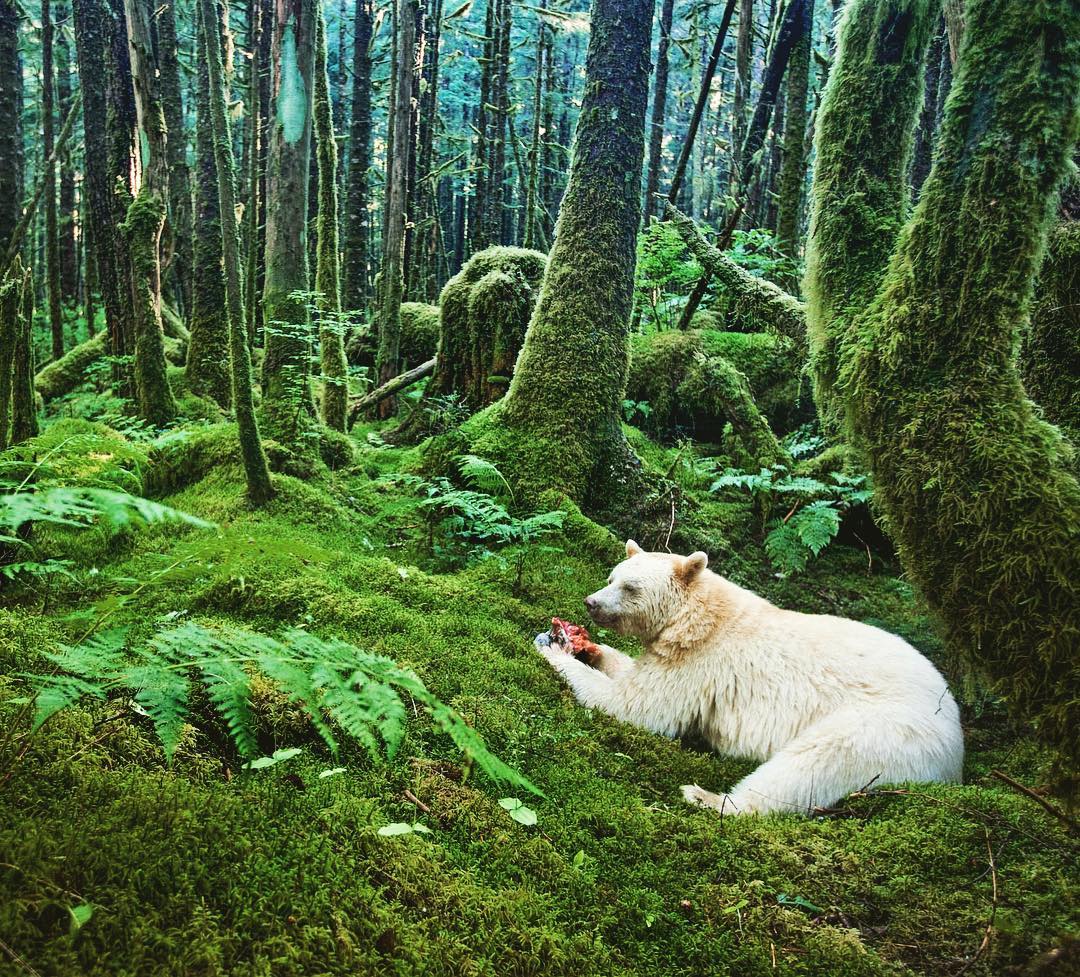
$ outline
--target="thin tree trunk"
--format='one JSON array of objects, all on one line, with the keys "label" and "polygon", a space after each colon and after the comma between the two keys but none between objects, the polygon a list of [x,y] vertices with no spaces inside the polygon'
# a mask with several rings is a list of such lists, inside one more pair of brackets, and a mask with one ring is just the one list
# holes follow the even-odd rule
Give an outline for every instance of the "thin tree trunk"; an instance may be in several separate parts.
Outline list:
[{"label": "thin tree trunk", "polygon": [[[415,53],[415,28],[418,0],[397,0],[398,40],[395,68],[395,101],[393,107],[394,138],[390,196],[386,203],[387,216],[382,265],[382,289],[378,330],[377,378],[381,385],[399,373],[400,309],[404,284],[402,272],[403,267],[406,217],[405,208],[407,190],[406,179],[409,151],[408,140],[409,136]],[[396,409],[395,398],[387,398],[378,404],[378,416],[382,419],[392,416]]]},{"label": "thin tree trunk", "polygon": [[702,79],[686,136],[668,194],[668,201],[674,203],[678,197],[693,148],[699,126],[707,104],[709,93],[727,34],[737,0],[728,0]]},{"label": "thin tree trunk", "polygon": [[747,119],[747,108],[750,102],[751,80],[751,60],[753,51],[754,27],[754,0],[739,0],[739,21],[736,41],[735,82],[733,101],[733,127],[732,144],[736,165],[738,161],[737,153],[745,138]]},{"label": "thin tree trunk", "polygon": [[22,151],[20,117],[22,98],[22,68],[19,53],[19,13],[15,0],[0,0],[0,247],[6,253],[19,219],[23,193],[20,164]]},{"label": "thin tree trunk", "polygon": [[56,166],[54,158],[54,107],[53,26],[50,0],[41,0],[42,113],[44,202],[45,222],[45,270],[52,357],[59,360],[64,354],[64,326],[62,306],[59,255],[59,236],[56,191]]},{"label": "thin tree trunk", "polygon": [[343,300],[345,309],[364,310],[369,299],[371,234],[369,209],[372,126],[371,76],[372,72],[371,48],[373,25],[373,0],[356,0],[353,57],[353,84],[346,199],[345,238],[343,273]]},{"label": "thin tree trunk", "polygon": [[490,106],[496,62],[495,50],[496,20],[496,8],[501,0],[487,0],[485,19],[485,37],[481,67],[479,111],[476,126],[477,135],[473,168],[473,194],[470,201],[469,218],[469,233],[470,249],[473,254],[481,250],[490,243],[488,236],[488,207],[489,172],[488,151],[490,116]]},{"label": "thin tree trunk", "polygon": [[[537,218],[539,185],[539,172],[541,160],[541,121],[546,43],[545,39],[547,30],[542,15],[538,18],[532,110],[532,130],[528,162],[528,171],[522,244],[526,248],[536,247],[536,242],[543,239]],[[540,10],[545,10],[547,0],[541,0]],[[664,0],[672,4],[673,0]]]},{"label": "thin tree trunk", "polygon": [[318,200],[315,289],[318,294],[320,359],[323,385],[322,420],[328,427],[344,432],[348,394],[348,370],[340,311],[340,286],[338,242],[337,156],[326,60],[327,52],[325,23],[320,9],[316,16],[317,27],[313,119],[318,167]]},{"label": "thin tree trunk", "polygon": [[22,275],[21,308],[15,340],[12,377],[12,444],[19,444],[39,434],[39,423],[36,392],[34,382],[35,367],[32,334],[34,303],[34,291],[31,271],[28,267]]},{"label": "thin tree trunk", "polygon": [[167,146],[169,178],[168,197],[169,221],[173,242],[169,274],[174,303],[180,312],[187,314],[191,307],[192,235],[191,189],[187,161],[187,145],[180,77],[180,43],[177,34],[175,0],[162,0],[157,17],[161,97],[168,134]]},{"label": "thin tree trunk", "polygon": [[[807,124],[807,105],[812,47],[814,0],[807,0],[806,27],[793,52],[788,79],[783,147],[783,160],[780,178],[777,224],[777,241],[781,252],[794,261],[799,256],[799,238],[807,165],[804,147]],[[785,283],[790,291],[797,287],[797,281],[794,277]]]},{"label": "thin tree trunk", "polygon": [[[64,300],[70,302],[78,299],[78,253],[76,241],[76,192],[74,159],[69,141],[58,158],[59,166],[59,236],[61,293]],[[60,29],[55,38],[57,98],[60,118],[66,119],[70,112],[73,102],[71,79],[71,52],[66,30]],[[59,15],[57,21],[70,22],[70,17]],[[79,229],[84,235],[86,223],[84,218]]]},{"label": "thin tree trunk", "polygon": [[674,0],[663,0],[659,25],[660,34],[654,86],[650,132],[645,200],[643,209],[645,222],[659,209],[659,202],[656,198],[659,189],[669,69],[669,51],[673,18]]},{"label": "thin tree trunk", "polygon": [[221,216],[222,246],[227,297],[227,314],[232,382],[232,400],[237,420],[238,433],[247,483],[248,499],[257,506],[269,500],[273,494],[268,465],[262,444],[254,404],[251,359],[244,323],[244,313],[239,260],[239,236],[236,218],[233,153],[228,120],[219,35],[219,21],[216,0],[198,0],[210,82],[210,104],[213,122],[216,171]]}]

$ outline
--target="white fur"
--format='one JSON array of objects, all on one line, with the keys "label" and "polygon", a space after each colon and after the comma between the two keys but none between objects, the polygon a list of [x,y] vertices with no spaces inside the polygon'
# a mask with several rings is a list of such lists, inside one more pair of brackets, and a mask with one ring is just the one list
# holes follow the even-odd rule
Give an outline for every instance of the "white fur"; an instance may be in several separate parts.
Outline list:
[{"label": "white fur", "polygon": [[586,665],[557,647],[536,646],[582,704],[670,738],[698,734],[718,751],[764,762],[723,796],[692,785],[682,787],[686,800],[727,813],[806,812],[831,805],[869,783],[961,780],[963,742],[957,706],[942,676],[926,658],[899,637],[861,623],[832,616],[804,614],[783,609],[705,569],[705,554],[688,557],[645,553],[630,540],[627,559],[613,570],[608,586],[587,599],[595,621],[641,638],[646,650],[637,660],[606,646],[594,668]]}]

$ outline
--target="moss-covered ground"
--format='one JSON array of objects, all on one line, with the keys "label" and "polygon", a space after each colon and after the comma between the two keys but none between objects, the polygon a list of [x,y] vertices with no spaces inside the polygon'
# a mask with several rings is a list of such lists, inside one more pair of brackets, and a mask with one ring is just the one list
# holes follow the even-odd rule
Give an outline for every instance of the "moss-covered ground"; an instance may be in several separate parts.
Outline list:
[{"label": "moss-covered ground", "polygon": [[[403,490],[376,479],[417,464],[417,451],[388,448],[356,431],[357,459],[336,469],[292,467],[286,452],[270,451],[278,496],[259,513],[246,509],[234,431],[218,425],[150,449],[81,422],[65,421],[50,428],[53,448],[73,435],[100,439],[67,459],[61,445],[51,464],[100,485],[140,482],[169,504],[217,523],[217,530],[147,528],[111,537],[95,530],[39,538],[42,549],[77,560],[76,577],[6,592],[0,612],[0,693],[6,734],[25,689],[21,674],[47,668],[41,652],[77,636],[96,614],[149,634],[165,617],[236,623],[271,634],[288,624],[348,640],[410,666],[547,796],[523,799],[539,817],[534,828],[517,824],[497,802],[508,790],[464,771],[452,745],[417,716],[394,761],[373,764],[359,748],[334,759],[287,705],[269,696],[260,711],[261,748],[303,746],[302,756],[262,771],[246,772],[220,730],[197,712],[172,766],[167,765],[147,723],[119,699],[63,712],[0,759],[0,972],[47,975],[597,974],[1022,975],[1030,962],[1077,930],[1077,844],[1040,807],[988,776],[996,768],[1033,787],[1043,781],[1048,758],[990,702],[967,708],[966,786],[913,786],[851,798],[835,816],[726,819],[684,805],[678,787],[690,781],[721,789],[749,770],[750,763],[642,732],[578,707],[530,645],[552,614],[579,620],[582,596],[599,586],[620,549],[615,538],[579,517],[529,561],[518,594],[512,568],[489,559],[458,570],[437,563]],[[714,567],[790,607],[848,615],[893,629],[941,660],[930,622],[886,560],[838,543],[799,577],[778,580],[764,562],[750,507],[701,499],[674,532],[713,539]],[[379,826],[418,819],[432,832],[384,838]],[[674,454],[636,437],[656,465],[673,467]],[[93,914],[78,928],[71,913],[86,905]],[[340,764],[346,772],[322,779],[318,773]]]}]

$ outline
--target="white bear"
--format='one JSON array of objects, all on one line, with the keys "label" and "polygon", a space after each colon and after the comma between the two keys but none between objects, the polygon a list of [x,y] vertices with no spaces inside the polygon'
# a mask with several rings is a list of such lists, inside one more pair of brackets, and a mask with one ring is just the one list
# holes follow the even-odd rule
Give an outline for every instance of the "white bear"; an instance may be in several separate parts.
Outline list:
[{"label": "white bear", "polygon": [[706,554],[645,553],[632,539],[626,543],[627,559],[612,570],[607,586],[584,599],[587,611],[596,623],[642,639],[645,652],[635,659],[605,645],[589,666],[540,634],[535,646],[570,687],[579,702],[637,726],[672,737],[700,735],[717,751],[764,761],[726,794],[715,794],[691,784],[681,788],[686,800],[725,813],[812,812],[872,783],[912,781],[959,782],[962,773],[963,741],[958,709],[942,675],[923,655],[897,636],[856,621],[784,610],[708,570]]}]

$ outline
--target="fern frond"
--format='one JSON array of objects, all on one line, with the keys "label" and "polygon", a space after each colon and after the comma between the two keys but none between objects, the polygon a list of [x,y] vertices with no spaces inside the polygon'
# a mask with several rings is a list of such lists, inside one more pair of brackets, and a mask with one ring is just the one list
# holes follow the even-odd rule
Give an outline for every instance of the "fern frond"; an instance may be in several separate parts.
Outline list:
[{"label": "fern frond", "polygon": [[49,719],[55,714],[73,705],[86,696],[102,700],[107,696],[101,684],[70,675],[56,674],[48,676],[33,676],[36,687],[35,712],[31,732],[35,732]]},{"label": "fern frond", "polygon": [[212,528],[213,524],[194,516],[150,500],[124,492],[93,488],[75,488],[56,486],[37,491],[19,491],[0,496],[0,526],[13,530],[27,523],[46,523],[82,527],[99,520],[117,529],[139,522],[152,523],[175,521],[199,528]]},{"label": "fern frond", "polygon": [[465,454],[455,459],[462,476],[470,486],[486,493],[497,493],[505,490],[508,496],[513,500],[514,495],[510,484],[495,464],[479,456],[472,454]]},{"label": "fern frond", "polygon": [[147,654],[143,663],[134,665],[127,670],[126,679],[128,687],[135,691],[134,701],[144,709],[151,720],[167,759],[171,760],[179,743],[188,711],[190,683],[186,673],[164,658]]}]

